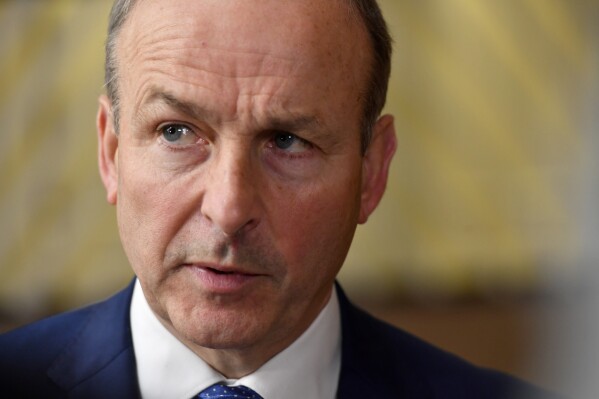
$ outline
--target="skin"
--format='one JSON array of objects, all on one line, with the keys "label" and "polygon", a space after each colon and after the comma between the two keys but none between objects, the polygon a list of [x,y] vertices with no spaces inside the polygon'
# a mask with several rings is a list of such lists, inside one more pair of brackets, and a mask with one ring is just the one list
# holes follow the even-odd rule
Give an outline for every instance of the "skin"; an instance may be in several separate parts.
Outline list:
[{"label": "skin", "polygon": [[366,154],[361,154],[359,129],[370,56],[368,37],[360,21],[348,17],[347,7],[343,2],[306,0],[226,0],[170,1],[144,0],[135,7],[120,34],[117,48],[121,126],[118,136],[114,131],[111,102],[104,96],[100,97],[97,121],[100,171],[109,202],[116,205],[119,230],[123,246],[151,308],[168,330],[227,378],[238,378],[252,372],[290,344],[305,331],[329,299],[334,280],[346,256],[357,224],[365,222],[384,193],[388,169],[396,145],[392,117],[384,116],[376,123],[372,142]]}]

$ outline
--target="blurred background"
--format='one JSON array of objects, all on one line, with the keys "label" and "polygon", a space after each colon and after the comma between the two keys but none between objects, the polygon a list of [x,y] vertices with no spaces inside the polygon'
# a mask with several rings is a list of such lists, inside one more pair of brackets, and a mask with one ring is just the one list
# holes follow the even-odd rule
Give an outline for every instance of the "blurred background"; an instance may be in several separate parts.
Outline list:
[{"label": "blurred background", "polygon": [[[599,307],[597,262],[599,258],[599,161],[599,0],[380,0],[395,40],[394,66],[386,111],[395,115],[399,145],[385,199],[368,223],[360,227],[340,279],[352,298],[376,314],[478,364],[499,368],[574,397],[595,397],[599,390]],[[0,332],[55,312],[97,301],[124,286],[133,277],[118,240],[114,209],[107,204],[96,166],[95,114],[98,95],[103,92],[103,50],[110,0],[1,0],[0,13]]]}]

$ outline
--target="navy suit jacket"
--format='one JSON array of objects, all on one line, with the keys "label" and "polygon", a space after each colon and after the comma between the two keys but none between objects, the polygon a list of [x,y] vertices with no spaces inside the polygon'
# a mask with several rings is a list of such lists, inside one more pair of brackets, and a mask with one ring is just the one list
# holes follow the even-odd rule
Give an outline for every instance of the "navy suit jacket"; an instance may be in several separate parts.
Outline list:
[{"label": "navy suit jacket", "polygon": [[[21,398],[136,398],[140,396],[136,374],[136,364],[132,342],[129,315],[133,284],[106,301],[81,309],[51,317],[0,336],[0,397]],[[549,395],[507,375],[474,366],[372,317],[351,304],[339,286],[337,289],[341,311],[342,329],[342,364],[337,396],[342,399],[365,398],[446,399],[478,399],[545,398]]]}]

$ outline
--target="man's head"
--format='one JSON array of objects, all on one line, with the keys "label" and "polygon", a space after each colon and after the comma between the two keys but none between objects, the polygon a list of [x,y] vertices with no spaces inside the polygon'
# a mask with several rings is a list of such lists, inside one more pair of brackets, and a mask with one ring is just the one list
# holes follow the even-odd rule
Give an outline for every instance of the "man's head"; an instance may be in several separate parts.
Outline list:
[{"label": "man's head", "polygon": [[114,121],[114,102],[102,96],[98,113],[99,163],[109,202],[115,204],[122,244],[152,309],[168,329],[214,367],[230,377],[248,373],[288,345],[306,329],[330,297],[333,281],[347,254],[357,223],[364,223],[384,193],[389,163],[396,147],[391,116],[382,117],[372,127],[372,137],[367,148],[363,148],[362,132],[365,98],[371,84],[373,52],[369,32],[343,0],[138,0],[120,26],[112,55],[117,86],[111,98],[118,97],[119,133],[117,137]]}]

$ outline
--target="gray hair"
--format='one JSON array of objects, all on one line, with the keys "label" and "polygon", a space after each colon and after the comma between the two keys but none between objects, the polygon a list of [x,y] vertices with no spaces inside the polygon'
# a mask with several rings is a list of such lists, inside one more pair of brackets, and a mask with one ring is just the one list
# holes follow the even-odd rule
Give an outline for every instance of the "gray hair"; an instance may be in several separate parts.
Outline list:
[{"label": "gray hair", "polygon": [[[347,0],[350,4],[351,10],[358,12],[368,32],[373,52],[369,73],[369,83],[366,89],[363,113],[361,120],[361,146],[363,154],[369,145],[372,135],[372,130],[385,105],[391,68],[392,40],[378,4],[376,0]],[[115,131],[119,132],[119,113],[118,74],[116,54],[116,45],[118,33],[124,24],[131,10],[139,0],[115,0],[110,13],[106,46],[105,71],[105,85],[108,96],[112,104],[113,116]]]}]

